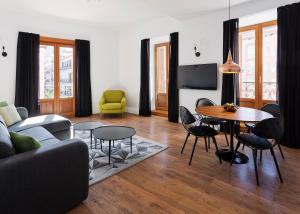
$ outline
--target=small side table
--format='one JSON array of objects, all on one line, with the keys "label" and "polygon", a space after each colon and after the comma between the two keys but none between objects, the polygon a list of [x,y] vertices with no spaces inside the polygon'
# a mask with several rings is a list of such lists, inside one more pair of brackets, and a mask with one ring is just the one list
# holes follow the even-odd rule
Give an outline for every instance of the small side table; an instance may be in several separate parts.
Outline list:
[{"label": "small side table", "polygon": [[93,130],[94,140],[95,140],[95,144],[97,144],[97,140],[100,140],[101,146],[103,141],[108,141],[109,143],[109,155],[108,153],[109,159],[109,166],[111,162],[111,142],[117,140],[122,140],[128,138],[130,138],[131,152],[132,154],[132,138],[136,133],[135,129],[130,127],[122,126],[103,126]]},{"label": "small side table", "polygon": [[[75,132],[76,130],[81,131],[90,131],[90,147],[92,150],[93,144],[92,145],[93,140],[92,142],[93,136],[93,130],[95,129],[103,126],[103,124],[99,122],[93,121],[89,121],[91,122],[81,122],[73,125],[73,136],[75,136]],[[95,147],[96,149],[96,141],[94,145]]]}]

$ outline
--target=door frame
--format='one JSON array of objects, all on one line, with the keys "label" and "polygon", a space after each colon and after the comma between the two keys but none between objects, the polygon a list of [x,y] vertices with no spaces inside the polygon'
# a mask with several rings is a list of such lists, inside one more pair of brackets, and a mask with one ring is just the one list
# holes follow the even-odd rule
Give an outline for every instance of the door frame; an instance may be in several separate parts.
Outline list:
[{"label": "door frame", "polygon": [[[159,43],[154,45],[154,58],[155,76],[155,110],[168,111],[168,93],[169,75],[169,67],[170,49],[170,42],[162,42],[164,43]],[[157,90],[158,86],[157,82],[158,70],[158,61],[157,59],[158,55],[157,50],[159,47],[163,47],[165,46],[167,51],[166,54],[166,67],[167,71],[166,84],[167,85],[166,90],[166,107],[158,107],[157,105],[158,101],[157,96],[158,98],[158,92]]]},{"label": "door frame", "polygon": [[[53,113],[59,114],[65,116],[69,116],[71,117],[75,115],[75,102],[76,96],[75,91],[76,93],[75,86],[76,77],[75,73],[76,57],[75,40],[62,39],[43,36],[40,36],[40,45],[50,45],[54,47],[54,98],[52,99],[39,99],[39,103],[40,107],[44,104],[45,105],[48,103],[53,102]],[[72,90],[73,97],[69,98],[60,98],[60,80],[59,82],[60,74],[59,60],[60,56],[59,49],[61,47],[71,47],[73,50],[73,76],[72,74],[73,81],[73,85]],[[61,113],[61,105],[60,100],[73,100],[72,103],[72,111],[70,112],[65,113]]]},{"label": "door frame", "polygon": [[[262,36],[263,32],[262,29],[269,26],[277,25],[277,20],[272,20],[274,21],[270,21],[257,24],[248,26],[242,27],[239,28],[239,33],[248,31],[255,30],[255,97],[254,99],[248,98],[240,98],[241,106],[250,107],[255,107],[253,108],[259,109],[263,106],[269,103],[274,103],[277,101],[267,100],[263,100],[263,83],[262,85],[263,79],[263,41]],[[241,78],[239,78],[240,84],[240,93],[242,85],[241,82]],[[239,44],[241,44],[241,39],[239,35]],[[241,53],[242,52],[239,52],[239,57]],[[240,47],[239,45],[239,49],[240,51]]]}]

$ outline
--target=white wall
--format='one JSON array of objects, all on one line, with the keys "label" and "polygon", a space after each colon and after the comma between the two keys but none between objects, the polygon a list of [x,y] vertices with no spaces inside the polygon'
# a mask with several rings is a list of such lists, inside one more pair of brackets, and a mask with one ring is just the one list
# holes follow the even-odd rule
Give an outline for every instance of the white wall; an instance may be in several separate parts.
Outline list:
[{"label": "white wall", "polygon": [[121,30],[120,35],[120,56],[119,60],[120,72],[120,80],[121,88],[126,91],[128,103],[127,106],[127,111],[133,113],[138,113],[139,109],[139,102],[140,80],[140,43],[142,39],[162,37],[171,33],[179,30],[180,22],[171,18],[167,17],[164,18],[145,23],[141,25],[135,26],[125,29]]},{"label": "white wall", "polygon": [[[210,63],[222,63],[223,56],[223,21],[228,19],[228,9],[219,11],[181,22],[167,17],[163,19],[156,20],[126,29],[122,30],[120,36],[120,84],[127,92],[129,103],[128,111],[134,113],[138,113],[139,103],[140,62],[140,40],[146,38],[152,38],[169,34],[174,31],[179,31],[179,65]],[[232,8],[232,18],[240,18],[263,11],[277,8],[279,6],[288,4],[298,1],[292,0],[259,0]],[[180,105],[184,105],[194,112],[196,98],[205,97],[209,98],[219,104],[221,100],[221,90],[222,86],[221,75],[219,72],[218,87],[217,91],[195,90],[180,90]],[[193,48],[196,42],[201,53],[201,57],[195,57]]]},{"label": "white wall", "polygon": [[0,46],[5,45],[8,53],[8,57],[4,58],[0,55],[0,100],[6,100],[10,103],[14,103],[16,63],[16,55],[18,31],[37,33],[43,36],[70,39],[86,39],[91,41],[91,76],[93,112],[98,112],[98,102],[100,94],[106,89],[111,88],[118,88],[119,84],[119,69],[118,64],[119,60],[119,32],[117,31],[102,27],[96,26],[50,17],[31,14],[30,15],[13,12],[7,12],[1,11],[0,16],[1,23],[0,32]]}]

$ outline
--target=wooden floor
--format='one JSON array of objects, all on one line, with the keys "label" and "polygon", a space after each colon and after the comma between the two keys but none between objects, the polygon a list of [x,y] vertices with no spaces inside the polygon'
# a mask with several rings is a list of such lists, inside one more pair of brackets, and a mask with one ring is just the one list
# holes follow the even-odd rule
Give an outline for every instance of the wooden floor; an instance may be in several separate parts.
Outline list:
[{"label": "wooden floor", "polygon": [[[210,151],[206,154],[203,139],[198,143],[192,165],[187,165],[194,138],[189,140],[183,155],[180,155],[180,150],[186,135],[180,124],[169,123],[166,118],[155,116],[144,118],[129,114],[122,117],[110,117],[106,116],[100,119],[98,115],[87,118],[71,119],[75,122],[84,121],[100,121],[106,124],[125,125],[134,127],[139,135],[159,142],[168,145],[168,149],[124,171],[90,187],[89,198],[69,212],[73,214],[108,213],[244,213],[300,213],[300,150],[282,148],[287,159],[283,161],[276,147],[275,151],[284,180],[283,184],[279,182],[274,164],[269,153],[264,153],[262,162],[258,164],[261,187],[256,187],[255,174],[251,156],[248,164],[231,166],[226,162],[220,165],[214,153],[215,149],[211,147]],[[217,140],[220,147],[225,146],[224,136],[220,135]],[[250,150],[245,148],[245,153],[251,155]]]}]

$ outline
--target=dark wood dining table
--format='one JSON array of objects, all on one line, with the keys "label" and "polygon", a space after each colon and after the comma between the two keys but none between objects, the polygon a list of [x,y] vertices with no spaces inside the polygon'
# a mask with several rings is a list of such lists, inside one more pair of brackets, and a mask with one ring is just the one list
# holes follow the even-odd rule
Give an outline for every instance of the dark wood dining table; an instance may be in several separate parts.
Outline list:
[{"label": "dark wood dining table", "polygon": [[[243,107],[238,107],[237,112],[229,112],[225,110],[223,106],[204,106],[194,109],[197,113],[204,116],[217,118],[228,122],[230,130],[230,145],[229,149],[223,149],[219,151],[216,155],[221,157],[225,161],[231,161],[233,157],[234,153],[234,144],[235,124],[238,122],[253,122],[255,123],[273,117],[272,115],[266,112],[259,110],[251,108]],[[235,158],[234,164],[243,164],[248,162],[248,157],[244,153],[238,152]]]}]

